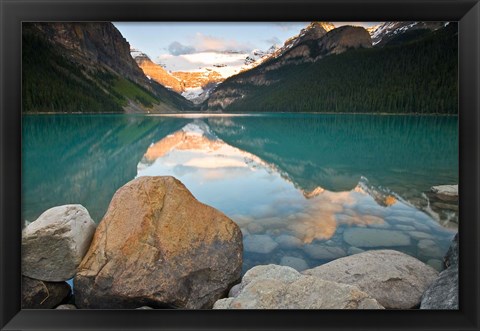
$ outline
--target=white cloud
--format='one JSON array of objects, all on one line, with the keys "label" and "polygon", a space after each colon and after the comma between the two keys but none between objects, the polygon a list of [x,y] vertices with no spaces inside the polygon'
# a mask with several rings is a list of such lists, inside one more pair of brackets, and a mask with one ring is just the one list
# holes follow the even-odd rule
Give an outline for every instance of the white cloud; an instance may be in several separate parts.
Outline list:
[{"label": "white cloud", "polygon": [[192,41],[192,46],[199,51],[248,51],[254,48],[248,43],[243,43],[238,41],[234,39],[227,39],[203,34],[198,32],[195,36]]}]

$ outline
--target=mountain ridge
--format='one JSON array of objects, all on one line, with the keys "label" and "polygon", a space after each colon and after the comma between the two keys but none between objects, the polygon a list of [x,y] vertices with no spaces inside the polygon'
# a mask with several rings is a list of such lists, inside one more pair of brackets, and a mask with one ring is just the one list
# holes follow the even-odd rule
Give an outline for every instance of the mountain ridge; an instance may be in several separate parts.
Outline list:
[{"label": "mountain ridge", "polygon": [[457,84],[458,30],[455,23],[443,24],[443,28],[428,30],[420,34],[408,35],[407,33],[399,34],[380,47],[371,48],[371,37],[365,29],[361,28],[364,36],[368,35],[363,45],[338,44],[332,36],[341,31],[361,31],[350,27],[341,27],[328,32],[317,41],[306,41],[298,44],[289,51],[297,54],[289,61],[285,61],[286,52],[280,57],[266,62],[256,68],[228,79],[216,88],[207,101],[203,105],[203,110],[212,111],[238,112],[247,109],[252,112],[261,111],[348,112],[417,113],[457,113]]},{"label": "mountain ridge", "polygon": [[170,112],[182,109],[192,109],[192,105],[182,97],[158,84],[150,81],[144,74],[130,55],[130,45],[112,23],[104,22],[56,22],[54,23],[23,23],[22,30],[22,92],[24,112]]}]

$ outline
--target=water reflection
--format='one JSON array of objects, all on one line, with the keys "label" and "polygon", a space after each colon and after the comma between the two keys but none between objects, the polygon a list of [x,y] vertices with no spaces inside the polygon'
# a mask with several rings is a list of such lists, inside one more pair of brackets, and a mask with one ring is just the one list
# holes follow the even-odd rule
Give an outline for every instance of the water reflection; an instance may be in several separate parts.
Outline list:
[{"label": "water reflection", "polygon": [[[408,253],[434,265],[438,263],[447,249],[453,232],[443,228],[428,215],[420,211],[400,196],[390,190],[375,187],[365,178],[360,178],[348,190],[334,191],[318,186],[308,191],[275,164],[270,163],[256,155],[233,146],[220,139],[204,120],[196,119],[177,131],[150,145],[138,165],[138,176],[170,175],[179,178],[199,200],[215,207],[230,216],[242,229],[245,249],[244,266],[245,271],[254,265],[268,263],[289,264],[297,268],[322,264],[333,259],[366,249],[393,248]],[[234,127],[232,120],[221,118],[224,127]],[[426,242],[429,249],[425,250]]]},{"label": "water reflection", "polygon": [[[287,264],[300,269],[366,249],[391,248],[402,251],[437,266],[454,232],[440,226],[422,194],[433,185],[458,183],[457,118],[447,117],[265,114],[256,116],[204,116],[193,118],[185,116],[75,115],[24,116],[22,130],[22,219],[32,221],[48,208],[66,203],[80,203],[88,209],[96,222],[100,221],[116,189],[137,176],[150,175],[172,175],[180,179],[199,200],[215,207],[230,216],[241,228],[244,234],[245,253],[244,270],[256,264],[272,263]],[[415,199],[426,202],[425,207]]]}]

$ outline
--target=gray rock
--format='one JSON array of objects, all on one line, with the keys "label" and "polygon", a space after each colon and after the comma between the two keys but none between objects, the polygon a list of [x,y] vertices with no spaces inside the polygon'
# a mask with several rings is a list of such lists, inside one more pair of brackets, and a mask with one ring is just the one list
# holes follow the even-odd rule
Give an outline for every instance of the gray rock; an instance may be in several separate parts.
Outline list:
[{"label": "gray rock", "polygon": [[457,232],[453,239],[451,244],[444,258],[444,260],[446,267],[452,266],[454,265],[458,265],[459,256],[459,252],[458,241],[459,240],[458,236],[458,232]]},{"label": "gray rock", "polygon": [[147,306],[142,306],[138,308],[135,309],[140,310],[153,310],[154,308]]},{"label": "gray rock", "polygon": [[46,211],[35,221],[29,224],[22,232],[22,271],[23,275],[36,279],[47,281],[64,281],[72,278],[75,274],[79,265],[86,253],[92,240],[93,235],[96,227],[87,210],[82,205],[64,205],[51,208]]},{"label": "gray rock", "polygon": [[75,305],[71,304],[63,304],[58,306],[54,309],[65,310],[74,310],[78,308]]},{"label": "gray rock", "polygon": [[347,254],[350,255],[358,254],[364,252],[364,250],[356,247],[350,246],[348,249]]},{"label": "gray rock", "polygon": [[433,202],[432,204],[432,208],[433,208],[445,211],[454,211],[454,212],[458,211],[458,205],[456,204],[447,203],[439,202]]},{"label": "gray rock", "polygon": [[240,291],[253,280],[256,279],[274,279],[289,282],[299,277],[300,273],[294,269],[290,267],[286,266],[281,266],[273,264],[267,265],[259,265],[252,268],[247,271],[243,277],[240,286]]},{"label": "gray rock", "polygon": [[255,222],[252,222],[248,224],[247,229],[249,233],[254,234],[260,233],[264,231],[264,228],[262,226]]},{"label": "gray rock", "polygon": [[415,228],[413,226],[407,225],[395,225],[395,228],[399,230],[406,231],[415,231]]},{"label": "gray rock", "polygon": [[427,262],[427,264],[436,270],[440,272],[444,269],[444,264],[441,260],[435,259],[429,259]]},{"label": "gray rock", "polygon": [[421,302],[420,309],[458,309],[458,265],[452,265],[441,273],[437,279],[433,283],[424,294]]},{"label": "gray rock", "polygon": [[418,260],[401,252],[390,250],[378,250],[376,251],[370,251],[342,258],[315,268],[303,271],[302,274],[311,275],[323,279],[357,286],[361,290],[365,292],[377,300],[380,304],[386,308],[399,309],[407,309],[415,307],[420,303],[421,297],[424,292],[432,283],[436,279],[438,272],[429,266]]},{"label": "gray rock", "polygon": [[458,200],[458,185],[438,185],[440,186],[435,186],[431,187],[431,191],[440,199],[446,201],[453,201]]},{"label": "gray rock", "polygon": [[413,217],[414,217],[416,221],[417,222],[413,225],[416,226],[418,225],[416,224],[425,225],[419,222],[427,222],[432,220],[432,217],[425,212],[421,211],[418,211],[414,213]]},{"label": "gray rock", "polygon": [[[323,280],[315,277],[302,275],[291,268],[269,265],[253,271],[247,278],[242,280],[242,288],[237,297],[218,300],[214,305],[213,309],[384,309],[377,301],[358,289],[357,287]],[[253,267],[245,276],[252,270],[259,267]]]},{"label": "gray rock", "polygon": [[433,236],[427,233],[418,231],[412,231],[408,233],[412,238],[416,240],[429,239],[433,239]]},{"label": "gray rock", "polygon": [[22,301],[21,303],[22,309],[50,309],[56,307],[70,296],[71,292],[70,286],[65,282],[50,282],[38,280],[23,276],[22,279]]},{"label": "gray rock", "polygon": [[424,224],[416,222],[412,225],[418,230],[424,232],[428,232],[432,229],[430,227]]},{"label": "gray rock", "polygon": [[316,244],[309,244],[302,247],[304,251],[310,258],[315,259],[321,260],[326,259],[330,260],[345,256],[346,256],[346,252],[342,248],[338,247],[325,246]]},{"label": "gray rock", "polygon": [[284,266],[288,266],[293,268],[298,271],[302,271],[309,268],[309,267],[305,260],[304,260],[300,258],[289,256],[283,256],[280,262],[280,265]]},{"label": "gray rock", "polygon": [[250,235],[244,239],[244,247],[245,251],[250,252],[264,254],[268,254],[277,248],[278,244],[268,235]]},{"label": "gray rock", "polygon": [[241,288],[241,284],[240,283],[235,285],[229,290],[228,297],[236,297],[239,293]]},{"label": "gray rock", "polygon": [[427,258],[435,258],[442,257],[442,251],[434,241],[429,239],[423,239],[419,241],[418,246],[418,254],[420,257]]},{"label": "gray rock", "polygon": [[403,233],[399,231],[385,230],[380,229],[360,228],[349,228],[344,232],[343,237],[344,239],[349,245],[359,247],[381,247],[404,246],[410,245],[410,237]]},{"label": "gray rock", "polygon": [[293,236],[284,234],[275,238],[275,241],[279,244],[281,248],[287,249],[298,248],[302,246],[303,242],[299,239]]},{"label": "gray rock", "polygon": [[413,224],[415,221],[412,217],[402,216],[391,215],[391,216],[386,217],[386,222],[387,220],[390,224],[395,225],[398,223],[401,223],[407,225],[413,225]]}]

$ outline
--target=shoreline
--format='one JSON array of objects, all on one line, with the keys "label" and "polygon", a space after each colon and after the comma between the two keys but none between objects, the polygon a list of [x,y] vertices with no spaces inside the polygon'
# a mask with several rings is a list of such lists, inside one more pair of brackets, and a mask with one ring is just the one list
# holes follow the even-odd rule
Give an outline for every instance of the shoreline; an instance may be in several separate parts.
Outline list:
[{"label": "shoreline", "polygon": [[43,115],[107,115],[150,116],[158,116],[173,117],[181,115],[219,116],[257,116],[281,114],[318,115],[359,115],[382,116],[435,116],[456,117],[460,114],[430,113],[425,114],[423,113],[376,113],[372,112],[368,113],[362,113],[354,112],[350,113],[344,112],[256,112],[246,113],[224,112],[189,112],[167,113],[136,113],[114,112],[34,112],[22,113],[22,116]]}]

